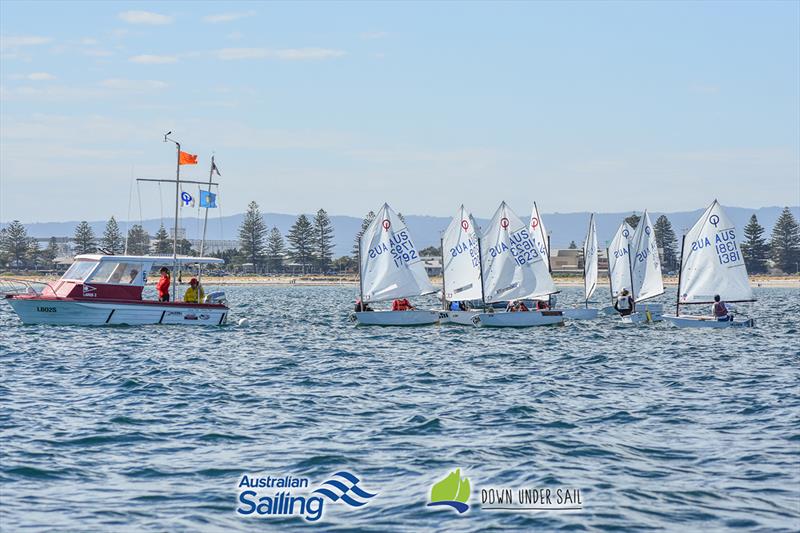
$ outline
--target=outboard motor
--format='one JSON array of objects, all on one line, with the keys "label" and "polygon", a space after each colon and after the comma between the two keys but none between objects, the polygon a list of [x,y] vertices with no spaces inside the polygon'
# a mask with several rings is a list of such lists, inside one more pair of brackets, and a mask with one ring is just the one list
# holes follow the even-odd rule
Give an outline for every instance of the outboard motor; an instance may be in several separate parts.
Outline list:
[{"label": "outboard motor", "polygon": [[227,305],[227,301],[226,296],[224,291],[216,291],[208,294],[204,299],[204,303],[211,304],[218,304]]}]

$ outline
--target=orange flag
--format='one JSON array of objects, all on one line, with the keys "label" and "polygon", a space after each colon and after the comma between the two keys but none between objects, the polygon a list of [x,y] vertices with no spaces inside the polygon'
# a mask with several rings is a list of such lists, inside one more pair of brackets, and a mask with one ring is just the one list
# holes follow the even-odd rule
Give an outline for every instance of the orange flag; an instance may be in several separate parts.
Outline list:
[{"label": "orange flag", "polygon": [[193,155],[186,152],[180,151],[179,165],[192,165],[197,164],[197,155]]}]

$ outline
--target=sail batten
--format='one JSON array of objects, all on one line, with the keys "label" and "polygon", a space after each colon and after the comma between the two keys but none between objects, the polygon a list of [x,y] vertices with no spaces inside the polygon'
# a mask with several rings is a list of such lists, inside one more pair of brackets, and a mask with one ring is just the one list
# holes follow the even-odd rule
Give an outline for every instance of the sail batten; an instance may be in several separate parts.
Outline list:
[{"label": "sail batten", "polygon": [[445,299],[449,301],[460,300],[476,300],[481,299],[481,272],[477,228],[473,217],[462,205],[443,235],[442,246]]},{"label": "sail batten", "polygon": [[742,302],[755,301],[739,243],[737,229],[718,202],[714,200],[686,235],[681,261],[681,274],[678,292],[680,304],[711,304],[717,294],[726,302]]},{"label": "sail batten", "polygon": [[485,300],[489,303],[516,299],[544,297],[557,292],[545,260],[546,245],[530,231],[528,226],[503,202],[499,207],[483,233],[481,238]]},{"label": "sail batten", "polygon": [[412,296],[419,296],[436,292],[428,277],[419,253],[405,224],[388,205],[384,204],[360,239],[360,272],[363,297],[364,302],[377,302]]}]

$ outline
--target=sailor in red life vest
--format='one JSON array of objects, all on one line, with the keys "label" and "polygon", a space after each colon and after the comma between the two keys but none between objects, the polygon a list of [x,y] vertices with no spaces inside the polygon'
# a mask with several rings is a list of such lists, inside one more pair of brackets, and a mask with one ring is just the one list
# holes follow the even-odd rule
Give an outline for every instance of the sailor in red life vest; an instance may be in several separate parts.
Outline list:
[{"label": "sailor in red life vest", "polygon": [[409,299],[403,298],[401,299],[397,299],[393,301],[392,308],[393,311],[406,311],[416,309],[410,304]]},{"label": "sailor in red life vest", "polygon": [[170,275],[169,271],[166,267],[162,267],[160,270],[161,277],[157,283],[156,288],[158,293],[159,301],[164,302],[169,302]]},{"label": "sailor in red life vest", "polygon": [[721,299],[720,295],[714,295],[714,303],[712,307],[712,312],[715,319],[719,321],[728,321],[733,320],[733,316],[730,314],[728,309],[726,305]]}]

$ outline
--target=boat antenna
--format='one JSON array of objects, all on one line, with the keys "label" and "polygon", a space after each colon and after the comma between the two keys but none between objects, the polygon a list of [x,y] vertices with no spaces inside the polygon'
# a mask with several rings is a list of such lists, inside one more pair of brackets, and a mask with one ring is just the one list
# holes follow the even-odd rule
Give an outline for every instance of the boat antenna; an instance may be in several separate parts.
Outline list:
[{"label": "boat antenna", "polygon": [[[168,137],[172,134],[171,130],[164,135],[164,142],[173,142],[176,146],[177,153],[176,176],[175,212],[174,226],[173,231],[173,272],[178,271],[177,248],[178,222],[180,194],[180,159],[181,147],[180,143]],[[177,283],[173,283],[173,290],[172,301],[176,301],[177,289]]]}]

